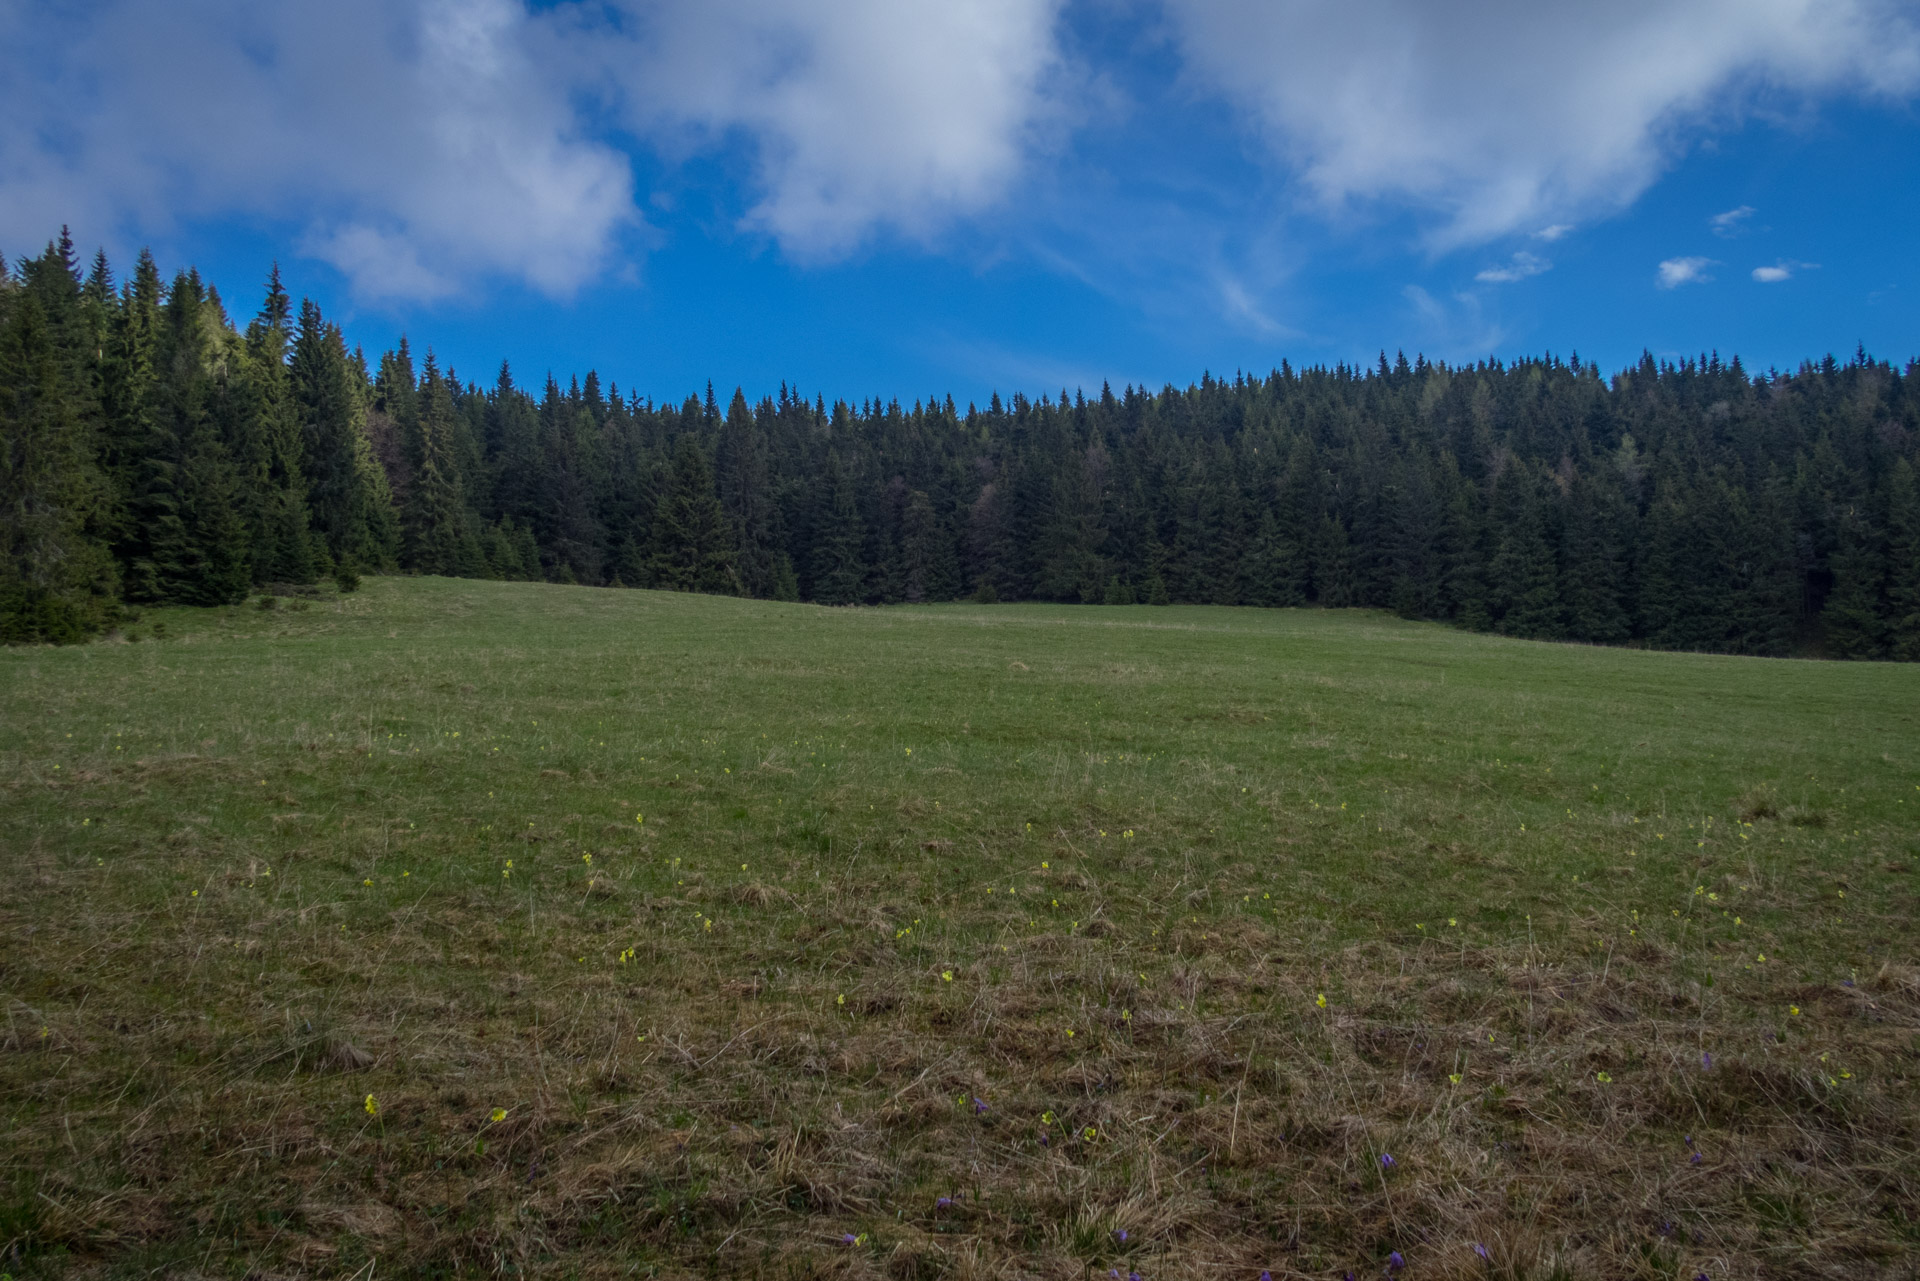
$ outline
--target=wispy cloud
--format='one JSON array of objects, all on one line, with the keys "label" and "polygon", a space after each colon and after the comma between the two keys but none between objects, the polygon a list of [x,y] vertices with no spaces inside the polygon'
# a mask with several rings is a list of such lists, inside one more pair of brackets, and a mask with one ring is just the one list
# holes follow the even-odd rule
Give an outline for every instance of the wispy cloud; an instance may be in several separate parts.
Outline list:
[{"label": "wispy cloud", "polygon": [[1731,238],[1745,230],[1756,211],[1752,206],[1742,205],[1736,208],[1714,215],[1709,220],[1709,224],[1715,235],[1725,238]]},{"label": "wispy cloud", "polygon": [[1418,327],[1424,334],[1422,344],[1429,354],[1448,359],[1475,359],[1498,350],[1507,337],[1506,329],[1485,317],[1480,299],[1470,292],[1457,293],[1450,307],[1417,284],[1403,287],[1402,296],[1410,305]]},{"label": "wispy cloud", "polygon": [[1557,223],[1540,229],[1533,233],[1534,238],[1549,243],[1556,242],[1576,229],[1572,224]]},{"label": "wispy cloud", "polygon": [[1270,339],[1299,337],[1299,331],[1278,321],[1263,308],[1240,280],[1229,277],[1220,282],[1222,307],[1227,317],[1245,326],[1253,332]]},{"label": "wispy cloud", "polygon": [[1515,252],[1507,266],[1486,268],[1475,275],[1476,280],[1489,283],[1512,283],[1542,274],[1550,270],[1552,263],[1526,251]]},{"label": "wispy cloud", "polygon": [[1713,278],[1706,274],[1706,269],[1715,264],[1714,260],[1698,256],[1687,256],[1664,260],[1658,266],[1656,280],[1658,287],[1664,289],[1673,289],[1686,284],[1708,282]]},{"label": "wispy cloud", "polygon": [[1773,265],[1757,267],[1751,273],[1751,277],[1754,281],[1765,284],[1778,283],[1791,279],[1796,272],[1802,270],[1817,269],[1819,264],[1782,259]]}]

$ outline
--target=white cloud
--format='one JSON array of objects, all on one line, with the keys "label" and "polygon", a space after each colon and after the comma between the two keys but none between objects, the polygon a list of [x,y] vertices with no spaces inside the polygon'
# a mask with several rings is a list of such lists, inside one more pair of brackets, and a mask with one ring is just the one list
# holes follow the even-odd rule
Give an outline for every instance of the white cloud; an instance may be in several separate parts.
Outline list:
[{"label": "white cloud", "polygon": [[1491,283],[1512,283],[1545,273],[1551,269],[1551,263],[1529,252],[1519,251],[1514,254],[1507,266],[1485,269],[1476,274],[1475,280]]},{"label": "white cloud", "polygon": [[1710,282],[1712,277],[1706,274],[1706,269],[1716,264],[1711,260],[1697,255],[1664,260],[1658,265],[1656,283],[1661,289],[1673,289],[1685,284]]},{"label": "white cloud", "polygon": [[1571,224],[1557,223],[1543,228],[1533,233],[1534,238],[1550,243],[1557,241],[1576,229]]},{"label": "white cloud", "polygon": [[1773,265],[1755,268],[1751,273],[1751,278],[1758,283],[1780,283],[1792,278],[1796,271],[1817,269],[1819,264],[1782,259]]},{"label": "white cloud", "polygon": [[236,0],[180,0],[164,5],[112,0],[59,15],[52,6],[8,6],[0,31],[13,70],[0,83],[0,234],[16,244],[66,220],[90,240],[163,235],[180,219],[237,214],[304,223],[304,251],[337,265],[362,295],[438,296],[478,273],[512,276],[550,294],[570,294],[605,265],[634,214],[629,162],[619,151],[579,137],[565,78],[554,74],[550,29],[512,0],[340,0],[325,6]]},{"label": "white cloud", "polygon": [[1057,118],[1054,87],[1072,80],[1057,54],[1054,26],[1062,0],[612,0],[529,9],[527,0],[341,0],[328,6],[284,0],[106,0],[91,6],[0,5],[0,41],[12,68],[0,82],[0,244],[32,244],[66,220],[90,240],[162,236],[179,221],[235,215],[296,222],[302,250],[346,272],[361,296],[439,297],[487,273],[515,277],[546,293],[566,296],[615,262],[625,233],[640,226],[629,157],[607,138],[602,108],[671,160],[745,144],[756,161],[746,222],[802,257],[841,254],[878,224],[922,237],[1001,198]]},{"label": "white cloud", "polygon": [[1736,208],[1714,215],[1709,220],[1709,225],[1715,234],[1724,238],[1731,238],[1745,229],[1756,210],[1750,205],[1742,205]]},{"label": "white cloud", "polygon": [[786,0],[708,0],[701,4],[617,0],[629,37],[600,45],[603,65],[633,126],[654,141],[689,151],[743,137],[755,155],[758,199],[745,220],[803,258],[845,253],[877,224],[924,238],[955,217],[987,206],[1003,195],[1037,142],[1055,105],[1046,88],[1063,77],[1053,29],[1062,0],[841,0],[817,5]]},{"label": "white cloud", "polygon": [[1903,97],[1920,88],[1920,29],[1906,0],[1618,0],[1607,5],[1544,0],[1164,0],[1194,84],[1241,104],[1320,199],[1333,206],[1352,199],[1403,202],[1438,216],[1431,243],[1442,249],[1623,206],[1647,189],[1694,130],[1734,118],[1767,95],[1861,94]]}]

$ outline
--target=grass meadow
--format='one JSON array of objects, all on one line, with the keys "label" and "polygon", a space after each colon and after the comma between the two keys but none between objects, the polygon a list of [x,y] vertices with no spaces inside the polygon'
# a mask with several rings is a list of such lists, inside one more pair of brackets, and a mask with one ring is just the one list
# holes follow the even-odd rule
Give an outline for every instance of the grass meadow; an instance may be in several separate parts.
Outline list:
[{"label": "grass meadow", "polygon": [[760,1276],[784,1278],[1593,1278],[1915,1277],[1920,1235],[1920,667],[1743,659],[1524,643],[1356,612],[961,605],[840,610],[685,595],[449,580],[370,578],[360,592],[221,610],[152,610],[129,642],[0,652],[0,1262],[13,1277]]}]

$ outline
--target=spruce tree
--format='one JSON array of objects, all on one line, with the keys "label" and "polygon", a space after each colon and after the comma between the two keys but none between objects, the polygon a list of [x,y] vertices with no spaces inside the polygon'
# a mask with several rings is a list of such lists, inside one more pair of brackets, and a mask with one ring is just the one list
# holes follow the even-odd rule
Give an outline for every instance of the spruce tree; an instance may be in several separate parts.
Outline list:
[{"label": "spruce tree", "polygon": [[739,582],[735,571],[736,537],[719,502],[705,454],[691,435],[682,435],[675,446],[667,491],[656,506],[647,562],[648,587],[715,594],[739,594]]},{"label": "spruce tree", "polygon": [[1321,516],[1315,535],[1313,549],[1313,580],[1318,604],[1326,608],[1346,608],[1354,604],[1354,580],[1350,546],[1346,529],[1334,515]]},{"label": "spruce tree", "polygon": [[1554,552],[1547,535],[1539,482],[1517,462],[1504,471],[1496,484],[1494,509],[1496,549],[1489,568],[1496,629],[1504,634],[1529,639],[1559,639],[1565,635],[1565,622]]},{"label": "spruce tree", "polygon": [[952,600],[959,590],[958,569],[952,540],[940,522],[927,493],[916,490],[909,495],[903,518],[904,599],[911,602]]},{"label": "spruce tree", "polygon": [[1900,458],[1892,469],[1887,490],[1888,573],[1887,580],[1888,619],[1886,633],[1891,658],[1903,661],[1920,661],[1920,483],[1916,483],[1915,469],[1906,458]]},{"label": "spruce tree", "polygon": [[454,423],[451,390],[430,352],[425,363],[419,396],[417,461],[403,521],[405,565],[421,573],[454,576],[479,577],[485,573],[485,562],[472,529],[453,446]]},{"label": "spruce tree", "polygon": [[1301,584],[1304,578],[1301,553],[1282,537],[1280,524],[1270,507],[1260,513],[1243,569],[1242,598],[1247,605],[1266,607],[1286,607],[1303,603]]},{"label": "spruce tree", "polygon": [[777,598],[784,576],[791,577],[791,563],[782,564],[785,554],[781,514],[774,497],[765,434],[739,389],[735,390],[721,427],[716,452],[716,487],[723,507],[739,539],[734,565],[744,594],[760,598]]},{"label": "spruce tree", "polygon": [[237,341],[196,274],[181,273],[168,290],[155,351],[154,403],[132,506],[134,555],[126,577],[129,596],[142,602],[205,605],[232,603],[244,598],[252,580],[250,539],[238,506],[240,481],[216,418],[217,376],[227,367]]},{"label": "spruce tree", "polygon": [[63,376],[59,355],[39,301],[30,295],[0,298],[0,643],[79,641],[99,630],[112,614],[118,577],[108,547],[88,529],[106,496],[106,482],[95,462],[95,448]]},{"label": "spruce tree", "polygon": [[599,430],[591,409],[570,399],[557,403],[553,421],[543,431],[541,503],[537,537],[547,556],[550,576],[560,581],[600,583],[605,575],[605,529],[599,517],[601,468]]},{"label": "spruce tree", "polygon": [[1433,618],[1441,615],[1445,572],[1438,552],[1443,541],[1444,517],[1425,465],[1416,459],[1396,467],[1394,480],[1383,492],[1384,517],[1381,528],[1389,543],[1381,560],[1387,579],[1388,605],[1404,618]]},{"label": "spruce tree", "polygon": [[816,540],[812,571],[813,601],[829,605],[859,604],[865,599],[867,570],[862,557],[865,529],[854,499],[853,486],[836,453],[829,451],[824,485],[826,504]]},{"label": "spruce tree", "polygon": [[1887,604],[1888,564],[1885,530],[1878,529],[1868,520],[1869,510],[1864,503],[1850,505],[1840,518],[1837,547],[1830,560],[1834,584],[1821,616],[1827,647],[1834,657],[1850,659],[1875,659],[1887,656],[1890,633]]},{"label": "spruce tree", "polygon": [[289,396],[300,432],[312,530],[331,560],[352,563],[363,569],[381,569],[395,565],[399,551],[399,531],[386,472],[375,459],[366,426],[367,412],[362,387],[338,328],[326,321],[316,303],[303,299],[288,372]]},{"label": "spruce tree", "polygon": [[1691,620],[1693,567],[1704,550],[1694,544],[1693,529],[1682,495],[1684,486],[1676,472],[1664,471],[1656,481],[1654,495],[1641,527],[1636,568],[1639,621],[1638,632],[1650,645],[1659,648],[1692,648]]},{"label": "spruce tree", "polygon": [[1626,509],[1621,495],[1602,478],[1579,477],[1574,482],[1565,529],[1565,573],[1561,581],[1567,614],[1567,632],[1572,638],[1598,644],[1620,644],[1630,636],[1629,615],[1623,599],[1626,567],[1624,560]]},{"label": "spruce tree", "polygon": [[1493,616],[1488,587],[1488,566],[1491,556],[1488,544],[1488,522],[1483,495],[1472,482],[1463,482],[1455,492],[1448,508],[1445,528],[1449,555],[1445,570],[1446,613],[1457,625],[1476,631],[1492,630]]},{"label": "spruce tree", "polygon": [[240,480],[239,508],[248,529],[255,582],[313,582],[319,569],[310,533],[307,487],[302,463],[303,441],[287,369],[291,307],[275,264],[269,279],[266,298],[247,334],[243,360],[231,372],[224,435]]},{"label": "spruce tree", "polygon": [[130,565],[138,549],[133,510],[155,424],[156,373],[154,365],[164,287],[151,252],[142,250],[133,275],[123,287],[120,302],[109,324],[102,370],[102,420],[99,455],[107,489],[105,523],[107,539],[123,565]]}]

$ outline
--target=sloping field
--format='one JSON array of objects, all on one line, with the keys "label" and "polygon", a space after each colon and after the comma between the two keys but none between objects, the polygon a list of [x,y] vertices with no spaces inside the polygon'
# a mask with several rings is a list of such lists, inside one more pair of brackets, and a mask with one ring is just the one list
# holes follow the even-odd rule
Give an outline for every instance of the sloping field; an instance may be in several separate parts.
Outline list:
[{"label": "sloping field", "polygon": [[0,652],[0,1267],[14,1275],[357,1276],[1194,1277],[1909,1277],[1920,1245],[1920,668],[1735,659],[1527,644],[1347,612],[962,605],[844,611],[703,597],[430,579],[371,579],[357,596],[318,596],[303,610],[155,611],[164,640]]}]

